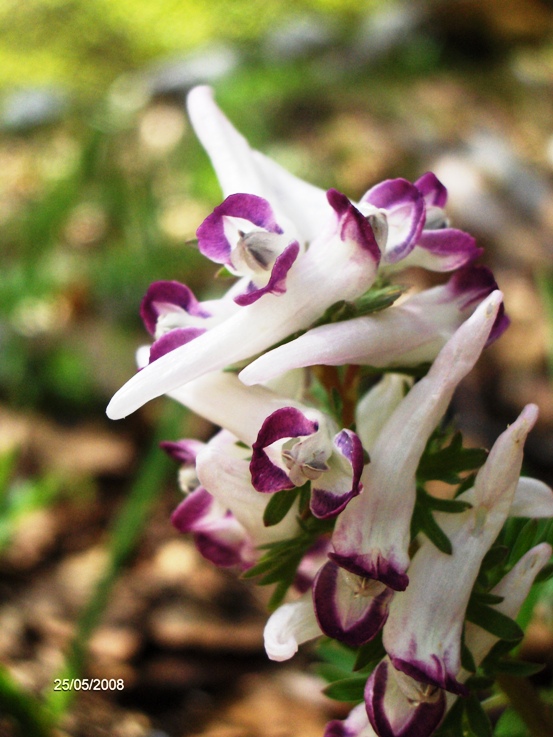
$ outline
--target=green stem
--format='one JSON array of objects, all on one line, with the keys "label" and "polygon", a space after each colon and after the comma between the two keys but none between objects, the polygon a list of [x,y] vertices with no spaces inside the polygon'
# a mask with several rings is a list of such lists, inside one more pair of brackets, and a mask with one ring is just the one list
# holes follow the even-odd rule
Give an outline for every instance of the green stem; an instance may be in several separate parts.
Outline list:
[{"label": "green stem", "polygon": [[540,698],[537,692],[527,679],[505,674],[498,674],[497,679],[498,685],[508,698],[511,705],[521,718],[533,737],[551,737],[553,733],[553,711]]},{"label": "green stem", "polygon": [[[78,677],[83,671],[88,653],[88,642],[92,633],[98,624],[107,605],[114,584],[135,548],[148,519],[152,507],[172,465],[170,460],[159,448],[159,442],[164,439],[176,437],[181,429],[182,409],[172,403],[168,403],[158,426],[153,442],[137,474],[137,479],[112,528],[109,545],[109,558],[104,571],[89,602],[82,612],[77,623],[76,633],[70,647],[63,671],[59,675],[60,679]],[[47,696],[46,704],[50,713],[57,719],[67,710],[75,694],[71,691],[52,691]]]},{"label": "green stem", "polygon": [[14,680],[6,669],[0,667],[0,716],[7,716],[13,718],[23,737],[51,737],[51,726],[42,704],[32,696],[24,691]]}]

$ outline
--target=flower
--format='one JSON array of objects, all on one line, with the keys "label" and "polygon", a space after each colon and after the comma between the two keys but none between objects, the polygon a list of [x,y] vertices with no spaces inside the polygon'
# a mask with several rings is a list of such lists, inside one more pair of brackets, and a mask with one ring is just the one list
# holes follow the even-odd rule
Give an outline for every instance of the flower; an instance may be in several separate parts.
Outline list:
[{"label": "flower", "polygon": [[353,499],[338,519],[332,539],[334,550],[329,556],[343,568],[360,576],[378,580],[396,590],[404,590],[408,582],[406,571],[409,564],[410,523],[415,501],[416,484],[415,477],[417,467],[428,438],[443,415],[459,382],[473,367],[487,341],[496,319],[502,300],[501,292],[496,291],[481,303],[473,315],[460,326],[441,351],[427,375],[415,385],[394,411],[384,426],[375,443],[369,464],[362,473],[363,494]]},{"label": "flower", "polygon": [[437,513],[435,519],[452,543],[453,552],[450,556],[437,549],[432,542],[424,540],[409,569],[410,584],[406,591],[397,594],[392,601],[383,636],[384,645],[394,667],[419,681],[459,694],[466,694],[466,687],[459,681],[461,637],[466,607],[484,556],[496,538],[510,511],[519,479],[524,441],[537,418],[536,405],[527,405],[517,420],[496,441],[484,465],[477,474],[473,492],[474,506],[460,514]]},{"label": "flower", "polygon": [[233,298],[236,303],[242,306],[251,304],[267,293],[280,294],[286,292],[286,277],[300,251],[299,243],[286,237],[282,229],[276,221],[269,202],[258,196],[245,194],[229,195],[204,221],[197,231],[199,250],[213,261],[225,264],[229,271],[238,276],[246,276],[250,279],[244,292]]},{"label": "flower", "polygon": [[430,737],[441,721],[445,713],[446,707],[445,693],[440,689],[418,681],[395,669],[387,656],[375,668],[368,680],[365,689],[365,703],[369,720],[378,737],[407,737],[412,734],[418,737]]},{"label": "flower", "polygon": [[196,546],[203,556],[219,567],[239,566],[242,570],[251,567],[260,556],[258,546],[288,537],[293,537],[299,530],[296,518],[296,509],[292,508],[282,521],[270,527],[263,526],[263,517],[267,500],[252,487],[249,473],[248,450],[237,444],[237,438],[223,429],[206,444],[191,446],[190,441],[165,447],[173,454],[184,458],[185,463],[194,460],[196,483],[191,493],[187,494],[172,515],[172,522],[182,533],[193,532]]},{"label": "flower", "polygon": [[361,491],[360,479],[364,463],[363,448],[357,435],[346,428],[335,434],[336,427],[330,418],[315,410],[306,409],[302,411],[294,407],[288,406],[274,412],[266,418],[252,447],[253,452],[250,467],[253,486],[260,492],[275,492],[302,486],[309,481],[311,486],[311,510],[316,517],[323,518],[334,516],[342,510],[350,500]]},{"label": "flower", "polygon": [[373,285],[381,258],[384,270],[419,262],[421,253],[425,267],[441,270],[456,269],[473,261],[480,253],[469,235],[448,227],[443,212],[447,191],[431,172],[413,184],[403,179],[388,180],[372,187],[356,206],[343,194],[331,189],[326,193],[302,181],[251,148],[215,105],[210,89],[200,86],[189,94],[188,107],[193,126],[211,158],[226,198],[198,228],[199,248],[204,254],[243,277],[220,301],[213,316],[187,294],[185,285],[161,282],[147,298],[144,314],[161,343],[152,347],[152,362],[120,388],[106,410],[112,419],[125,416],[156,396],[171,392],[202,375],[254,357],[298,331],[306,330],[338,301],[353,302]]},{"label": "flower", "polygon": [[[498,287],[493,276],[486,267],[470,265],[455,273],[446,284],[425,290],[409,298],[402,303],[371,315],[319,326],[308,331],[299,337],[263,354],[240,372],[240,379],[247,384],[261,383],[292,369],[322,364],[335,366],[349,364],[370,365],[374,367],[408,367],[432,361],[455,331],[474,311],[477,305]],[[509,321],[501,307],[487,343],[496,339],[505,331]]]},{"label": "flower", "polygon": [[154,397],[170,392],[200,376],[253,356],[298,330],[307,328],[333,304],[340,299],[352,300],[364,293],[373,283],[380,255],[372,230],[368,222],[343,195],[331,189],[327,196],[335,215],[333,225],[310,244],[308,251],[296,259],[286,276],[286,291],[265,292],[261,298],[245,306],[208,330],[189,339],[191,334],[185,334],[186,342],[162,355],[131,378],[113,397],[107,409],[108,415],[113,419],[123,417]]},{"label": "flower", "polygon": [[264,644],[268,657],[272,660],[280,662],[291,658],[297,651],[299,645],[322,634],[315,617],[310,592],[309,592],[296,601],[282,605],[269,618],[264,629]]}]

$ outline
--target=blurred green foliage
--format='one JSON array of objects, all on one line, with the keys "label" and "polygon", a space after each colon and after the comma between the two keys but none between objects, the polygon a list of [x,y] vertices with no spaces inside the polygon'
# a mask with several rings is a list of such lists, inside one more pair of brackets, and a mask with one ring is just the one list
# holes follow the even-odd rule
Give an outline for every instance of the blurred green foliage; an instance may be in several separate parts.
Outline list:
[{"label": "blurred green foliage", "polygon": [[254,3],[248,0],[160,0],[154,3],[146,0],[74,0],[1,0],[0,12],[0,88],[20,84],[64,84],[89,98],[97,97],[117,75],[139,68],[147,62],[162,56],[191,49],[207,41],[226,40],[238,43],[245,47],[279,22],[305,12],[315,12],[335,17],[342,24],[354,21],[360,14],[379,4],[378,0],[361,3],[351,0],[266,0],[262,3]]}]

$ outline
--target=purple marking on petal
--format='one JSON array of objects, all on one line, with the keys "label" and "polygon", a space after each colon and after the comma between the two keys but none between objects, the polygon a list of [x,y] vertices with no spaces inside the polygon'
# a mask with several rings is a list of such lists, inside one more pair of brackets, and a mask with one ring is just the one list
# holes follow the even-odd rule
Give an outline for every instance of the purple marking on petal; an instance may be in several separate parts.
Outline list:
[{"label": "purple marking on petal", "polygon": [[187,328],[176,328],[163,335],[150,346],[149,364],[158,359],[162,356],[196,338],[207,331],[202,328],[196,328],[191,327]]},{"label": "purple marking on petal", "polygon": [[391,656],[390,659],[396,669],[405,673],[415,680],[424,683],[431,684],[455,694],[466,697],[469,693],[469,689],[463,684],[457,681],[455,677],[448,673],[444,663],[436,656],[432,656],[433,666],[426,662],[415,658],[408,660]]},{"label": "purple marking on petal", "polygon": [[195,527],[208,513],[211,507],[214,503],[214,498],[204,488],[200,487],[185,498],[177,507],[171,515],[171,522],[180,532],[185,533],[193,531]]},{"label": "purple marking on petal", "polygon": [[[435,230],[423,230],[416,245],[437,256],[447,262],[447,271],[453,271],[470,263],[482,255],[484,249],[477,246],[474,237],[463,231],[453,228],[443,228]],[[444,272],[446,267],[441,267]]]},{"label": "purple marking on petal", "polygon": [[246,292],[236,297],[234,301],[241,306],[246,306],[256,301],[262,296],[267,293],[278,294],[282,294],[286,292],[286,277],[290,269],[296,260],[300,250],[298,242],[294,241],[286,247],[284,251],[278,256],[274,263],[269,281],[265,287],[257,288],[251,281]]},{"label": "purple marking on petal", "polygon": [[487,347],[501,336],[510,325],[511,321],[505,311],[503,302],[500,307],[485,347]]},{"label": "purple marking on petal", "polygon": [[328,556],[341,567],[348,571],[360,576],[373,579],[380,581],[396,591],[402,591],[407,588],[409,581],[408,576],[395,568],[393,562],[384,558],[379,554],[375,562],[370,555],[359,555],[347,556],[338,554],[334,552],[330,552]]},{"label": "purple marking on petal", "polygon": [[224,217],[237,217],[249,221],[255,226],[276,234],[282,234],[282,230],[275,220],[273,211],[269,203],[264,199],[255,195],[238,193],[229,195],[203,222],[197,230],[198,244],[200,252],[213,261],[219,263],[228,263],[231,251],[231,245],[227,239],[224,229]]},{"label": "purple marking on petal", "polygon": [[[367,202],[374,206],[385,210],[388,218],[389,232],[389,243],[386,249],[386,259],[387,263],[393,263],[405,257],[414,247],[425,223],[425,202],[422,194],[417,187],[404,179],[399,178],[386,180],[372,187],[362,198],[362,202]],[[394,223],[397,227],[401,221],[405,221],[408,225],[401,228],[403,234],[401,240],[394,243],[390,241],[391,227]]]},{"label": "purple marking on petal", "polygon": [[427,172],[418,179],[414,184],[422,194],[425,200],[427,205],[433,205],[442,208],[446,205],[447,199],[447,189],[432,172]]},{"label": "purple marking on petal", "polygon": [[344,429],[334,437],[333,442],[338,451],[352,464],[352,478],[350,490],[345,493],[336,493],[329,489],[316,488],[312,484],[310,507],[313,514],[320,519],[324,519],[334,516],[343,510],[352,498],[358,495],[362,488],[360,480],[364,464],[364,457],[362,445],[358,436],[352,430]]},{"label": "purple marking on petal", "polygon": [[341,512],[347,505],[351,499],[359,493],[359,491],[355,492],[353,489],[344,494],[337,494],[325,489],[311,487],[310,509],[314,516],[320,519],[327,519],[335,516]]},{"label": "purple marking on petal", "polygon": [[200,449],[204,447],[204,443],[194,439],[186,439],[178,441],[164,441],[160,442],[159,447],[163,450],[174,460],[185,465],[192,465],[195,463],[196,457]]},{"label": "purple marking on petal", "polygon": [[291,407],[285,407],[275,411],[265,419],[255,442],[252,447],[253,452],[250,467],[252,479],[252,484],[256,490],[263,492],[272,492],[294,488],[294,484],[290,480],[287,474],[270,460],[265,451],[266,447],[281,439],[298,437],[314,434],[318,429],[318,422],[309,420],[299,409]]},{"label": "purple marking on petal", "polygon": [[246,564],[242,556],[243,544],[238,544],[225,541],[217,538],[217,535],[211,535],[207,533],[196,533],[193,538],[197,548],[201,555],[216,566],[225,568],[237,566],[243,569],[251,567],[251,564]]},{"label": "purple marking on petal", "polygon": [[327,723],[323,737],[360,737],[363,735],[369,736],[367,732],[369,725],[365,705],[362,703],[354,707],[346,719],[342,720],[335,719]]},{"label": "purple marking on petal", "polygon": [[375,596],[358,593],[345,582],[344,572],[332,561],[328,561],[320,570],[313,584],[313,599],[315,612],[320,628],[326,635],[353,647],[357,647],[374,638],[382,628],[388,616],[389,604],[394,592],[386,587]]},{"label": "purple marking on petal", "polygon": [[364,465],[364,456],[363,447],[360,439],[357,434],[348,429],[343,429],[334,437],[333,441],[335,446],[342,455],[351,463],[353,472],[352,490],[356,496],[360,491],[360,480]]},{"label": "purple marking on petal", "polygon": [[340,223],[340,237],[342,241],[350,239],[358,243],[361,248],[371,253],[377,264],[380,261],[381,253],[373,231],[366,217],[356,208],[353,205],[345,195],[334,189],[330,189],[327,193],[327,198],[329,203],[339,217]]},{"label": "purple marking on petal", "polygon": [[354,733],[348,730],[343,720],[335,719],[327,723],[323,737],[353,737]]},{"label": "purple marking on petal", "polygon": [[[465,310],[478,304],[499,287],[490,269],[480,265],[470,265],[458,271],[452,276],[447,285],[455,297],[463,296],[464,300],[459,306],[460,310]],[[510,320],[505,311],[504,303],[501,304],[486,344],[488,346],[501,336],[510,324]]]},{"label": "purple marking on petal", "polygon": [[386,710],[395,705],[385,702],[386,693],[390,678],[395,677],[390,672],[392,667],[388,660],[384,659],[375,669],[368,679],[365,689],[365,702],[367,714],[372,727],[380,737],[430,737],[438,726],[443,718],[446,708],[445,694],[441,691],[435,701],[412,703],[402,694],[397,693],[396,720],[400,722],[395,729],[393,725],[394,714],[388,714]]},{"label": "purple marking on petal", "polygon": [[458,270],[449,280],[446,287],[453,293],[454,298],[464,297],[463,302],[458,306],[462,311],[477,305],[499,287],[490,269],[481,265],[470,265],[465,268]]},{"label": "purple marking on petal", "polygon": [[251,545],[248,540],[245,531],[229,510],[225,512],[214,509],[216,502],[213,496],[203,487],[199,487],[182,501],[171,516],[171,522],[181,533],[193,533],[195,543],[200,553],[211,562],[218,566],[229,567],[237,565],[244,569],[252,565]]},{"label": "purple marking on petal", "polygon": [[155,335],[157,321],[164,308],[172,306],[183,310],[192,316],[206,318],[212,316],[209,312],[203,309],[191,290],[185,285],[175,281],[157,281],[150,285],[141,303],[140,314],[146,328],[150,334]]}]

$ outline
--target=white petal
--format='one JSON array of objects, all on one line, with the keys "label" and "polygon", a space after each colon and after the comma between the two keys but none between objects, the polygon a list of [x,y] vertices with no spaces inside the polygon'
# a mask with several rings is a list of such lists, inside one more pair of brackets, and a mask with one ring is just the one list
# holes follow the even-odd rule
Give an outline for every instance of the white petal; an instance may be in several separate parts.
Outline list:
[{"label": "white petal", "polygon": [[187,99],[188,112],[195,132],[210,158],[225,197],[234,193],[246,193],[266,196],[253,157],[253,153],[246,139],[234,128],[215,103],[212,89],[206,86],[200,86],[191,90]]},{"label": "white petal", "polygon": [[[376,566],[376,561],[389,561],[395,571],[404,573],[409,563],[410,522],[416,495],[416,470],[428,438],[445,412],[458,383],[474,366],[486,342],[502,300],[501,292],[496,291],[481,304],[474,313],[455,333],[442,350],[425,378],[418,382],[397,407],[380,433],[373,449],[372,462],[366,467],[361,480],[365,491],[350,502],[338,519],[332,540],[337,555],[353,559],[371,575],[370,570]],[[381,579],[396,589],[396,583]]]},{"label": "white petal", "polygon": [[402,374],[388,373],[362,397],[356,408],[356,430],[364,448],[370,453],[380,432],[391,415],[404,397],[407,389],[411,387],[413,382],[412,378]]},{"label": "white petal", "polygon": [[[527,552],[490,593],[504,597],[503,601],[493,607],[493,608],[511,618],[515,618],[528,594],[536,576],[552,556],[552,547],[546,543],[541,543]],[[465,633],[465,642],[472,654],[477,665],[481,662],[498,639],[493,635],[472,623],[467,622]]]},{"label": "white petal", "polygon": [[232,454],[212,447],[208,444],[198,455],[196,463],[196,471],[201,484],[218,502],[224,508],[230,510],[247,531],[256,545],[263,544],[292,537],[298,533],[299,527],[296,519],[297,509],[293,507],[279,524],[267,527],[263,526],[263,515],[270,496],[257,492],[251,484],[251,478],[248,461],[236,457]]},{"label": "white petal", "polygon": [[290,659],[298,650],[299,645],[322,634],[317,622],[314,611],[311,594],[310,591],[297,601],[280,606],[270,617],[265,627],[264,634],[265,649],[269,658],[275,661],[282,661]]}]

